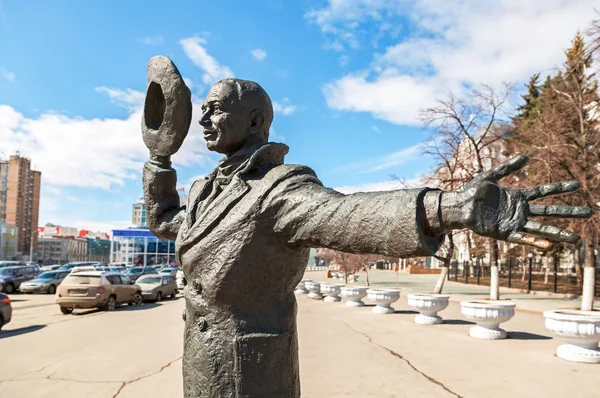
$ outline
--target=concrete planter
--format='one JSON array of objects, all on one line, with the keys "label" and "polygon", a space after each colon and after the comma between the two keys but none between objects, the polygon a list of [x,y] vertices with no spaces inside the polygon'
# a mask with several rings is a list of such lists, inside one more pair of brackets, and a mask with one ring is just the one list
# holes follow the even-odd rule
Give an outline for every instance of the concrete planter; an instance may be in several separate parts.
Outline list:
[{"label": "concrete planter", "polygon": [[309,291],[308,296],[309,298],[314,299],[322,299],[323,297],[320,290],[321,286],[319,282],[310,281],[306,281],[305,284],[305,288]]},{"label": "concrete planter", "polygon": [[432,325],[433,324],[441,324],[443,321],[441,317],[437,315],[438,312],[444,310],[448,305],[449,295],[439,294],[415,294],[407,296],[409,306],[420,313],[415,317],[414,322],[418,324]]},{"label": "concrete planter", "polygon": [[305,285],[306,282],[312,282],[312,280],[302,280],[297,286],[295,290],[295,293],[298,294],[307,294],[309,293]]},{"label": "concrete planter", "polygon": [[390,305],[399,299],[400,295],[400,290],[392,289],[369,289],[367,292],[368,299],[376,304],[372,311],[378,314],[387,314],[394,313],[395,309]]},{"label": "concrete planter", "polygon": [[600,350],[598,346],[600,339],[600,312],[592,311],[568,310],[550,310],[544,312],[545,322],[545,327],[557,336],[566,340],[567,344],[560,345],[557,349],[556,354],[559,358],[574,362],[593,363],[600,363]]},{"label": "concrete planter", "polygon": [[345,286],[341,288],[341,295],[347,299],[345,305],[348,307],[361,307],[366,304],[361,299],[367,296],[367,292],[369,288],[365,286]]},{"label": "concrete planter", "polygon": [[324,302],[340,302],[342,298],[338,296],[340,295],[341,289],[344,285],[343,284],[339,284],[321,283],[321,293],[325,295]]},{"label": "concrete planter", "polygon": [[491,300],[476,300],[472,301],[461,301],[461,311],[467,320],[472,321],[478,324],[471,328],[469,335],[475,338],[490,340],[504,339],[508,336],[505,331],[499,327],[500,324],[509,320],[514,316],[514,312],[515,304],[511,302],[507,302]]}]

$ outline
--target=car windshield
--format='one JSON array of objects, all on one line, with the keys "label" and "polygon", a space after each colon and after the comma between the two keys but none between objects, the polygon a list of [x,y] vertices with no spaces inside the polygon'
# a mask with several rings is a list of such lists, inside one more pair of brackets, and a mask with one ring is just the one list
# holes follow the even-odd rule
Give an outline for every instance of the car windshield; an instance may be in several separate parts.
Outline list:
[{"label": "car windshield", "polygon": [[16,274],[16,269],[12,268],[4,268],[0,269],[0,275],[11,276],[17,275]]},{"label": "car windshield", "polygon": [[141,284],[159,284],[161,283],[161,279],[160,277],[148,276],[143,276],[145,277],[140,277],[136,282],[136,283]]},{"label": "car windshield", "polygon": [[92,275],[94,276],[82,275],[75,275],[71,274],[62,282],[66,285],[72,284],[77,285],[75,284],[92,285],[101,285],[101,280],[100,276]]},{"label": "car windshield", "polygon": [[143,270],[143,268],[142,268],[135,267],[130,269],[125,273],[130,274],[141,274]]},{"label": "car windshield", "polygon": [[173,272],[173,268],[165,268],[160,271],[161,272],[163,273],[170,272],[168,273]]},{"label": "car windshield", "polygon": [[56,272],[44,272],[38,276],[38,279],[57,279],[58,277],[58,273]]}]

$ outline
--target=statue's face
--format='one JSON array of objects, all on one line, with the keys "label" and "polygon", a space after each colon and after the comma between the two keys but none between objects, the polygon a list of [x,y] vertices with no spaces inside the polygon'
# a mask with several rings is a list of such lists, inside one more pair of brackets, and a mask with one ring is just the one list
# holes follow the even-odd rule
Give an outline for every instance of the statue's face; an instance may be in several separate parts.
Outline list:
[{"label": "statue's face", "polygon": [[199,122],[204,129],[204,137],[207,143],[207,149],[228,155],[235,153],[238,150],[249,140],[250,136],[249,131],[251,122],[249,110],[244,101],[240,101],[235,87],[231,84],[223,83],[217,83],[210,89],[202,106],[203,115]]}]

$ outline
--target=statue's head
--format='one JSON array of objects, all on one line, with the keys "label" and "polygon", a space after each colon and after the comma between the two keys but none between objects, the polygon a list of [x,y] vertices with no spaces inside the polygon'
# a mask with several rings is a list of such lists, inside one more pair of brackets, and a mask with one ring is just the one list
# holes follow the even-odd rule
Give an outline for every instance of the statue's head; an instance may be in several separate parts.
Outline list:
[{"label": "statue's head", "polygon": [[202,106],[203,115],[199,122],[204,129],[204,137],[207,142],[208,149],[214,151],[225,154],[229,156],[244,146],[250,143],[267,142],[270,128],[273,118],[273,109],[271,99],[263,88],[255,82],[240,79],[228,78],[215,83],[209,91]]}]

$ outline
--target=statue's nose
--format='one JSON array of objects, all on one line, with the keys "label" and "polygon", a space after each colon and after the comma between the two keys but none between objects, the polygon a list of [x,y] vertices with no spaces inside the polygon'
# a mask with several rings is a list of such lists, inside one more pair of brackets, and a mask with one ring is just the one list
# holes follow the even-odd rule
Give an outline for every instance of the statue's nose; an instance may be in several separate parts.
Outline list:
[{"label": "statue's nose", "polygon": [[211,125],[210,119],[208,113],[208,111],[206,114],[205,112],[199,121],[199,123],[200,125],[205,128],[209,128]]}]

